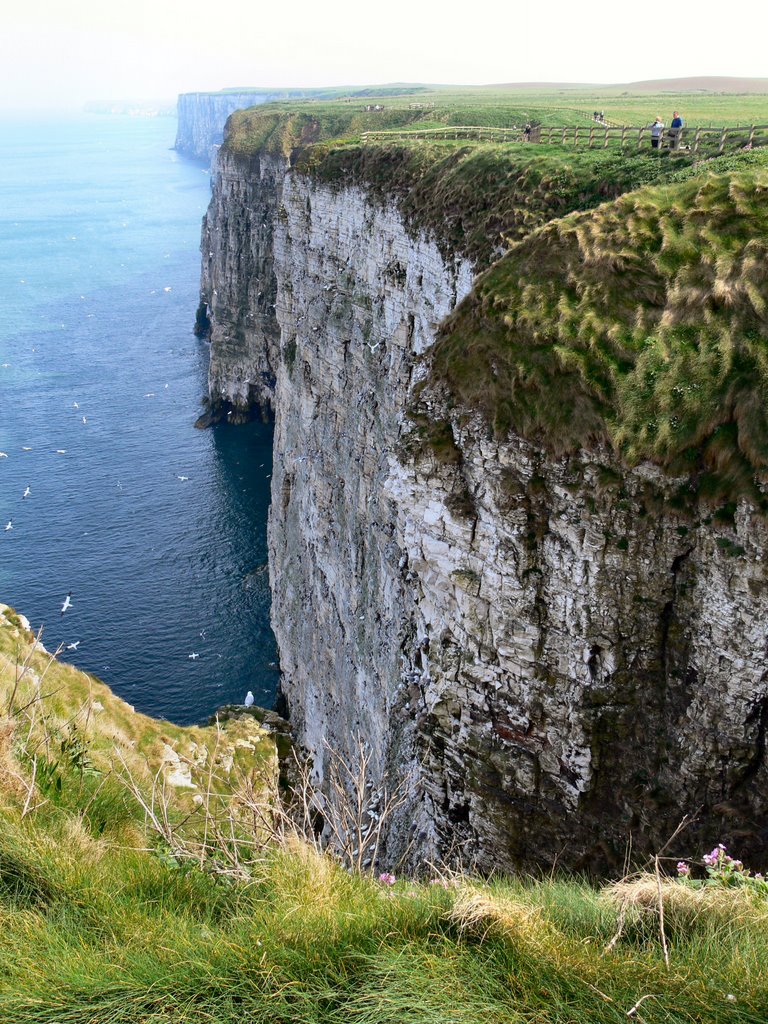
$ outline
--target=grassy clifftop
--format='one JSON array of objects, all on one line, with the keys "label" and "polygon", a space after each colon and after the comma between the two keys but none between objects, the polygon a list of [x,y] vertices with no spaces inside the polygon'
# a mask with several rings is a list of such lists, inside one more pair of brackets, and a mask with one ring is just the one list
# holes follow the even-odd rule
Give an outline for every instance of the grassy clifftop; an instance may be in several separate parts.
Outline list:
[{"label": "grassy clifftop", "polygon": [[768,161],[756,154],[746,154],[721,173],[704,170],[672,185],[646,187],[592,210],[553,221],[522,240],[478,280],[475,289],[445,325],[434,352],[434,376],[446,384],[457,405],[480,410],[500,435],[511,429],[560,453],[604,439],[629,463],[650,457],[674,472],[712,475],[719,490],[748,490],[754,473],[768,469]]}]

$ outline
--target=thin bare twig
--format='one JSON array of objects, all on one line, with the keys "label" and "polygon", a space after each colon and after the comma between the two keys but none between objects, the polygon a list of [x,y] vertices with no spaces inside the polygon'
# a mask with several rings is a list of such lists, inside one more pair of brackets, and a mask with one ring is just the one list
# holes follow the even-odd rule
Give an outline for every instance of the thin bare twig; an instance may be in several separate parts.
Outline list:
[{"label": "thin bare twig", "polygon": [[630,1010],[626,1012],[626,1017],[632,1017],[636,1015],[639,1008],[646,1000],[653,998],[659,998],[654,994],[647,994],[642,996]]},{"label": "thin bare twig", "polygon": [[655,859],[655,871],[658,895],[659,915],[659,928],[666,968],[669,970],[670,966],[669,951],[665,932],[664,919],[664,904],[658,854]]}]

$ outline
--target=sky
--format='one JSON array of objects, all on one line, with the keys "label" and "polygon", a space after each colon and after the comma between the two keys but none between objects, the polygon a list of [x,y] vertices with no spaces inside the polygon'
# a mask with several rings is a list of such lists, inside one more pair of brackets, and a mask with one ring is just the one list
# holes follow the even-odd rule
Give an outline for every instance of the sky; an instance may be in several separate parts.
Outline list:
[{"label": "sky", "polygon": [[[765,42],[768,26],[768,4],[763,0],[730,0],[715,17],[700,0],[646,0],[634,5],[615,0],[475,0],[448,1],[391,0],[381,5],[354,0],[291,0],[287,3],[246,0],[21,0],[5,7],[0,25],[0,109],[76,109],[89,101],[175,99],[177,93],[235,87],[352,85],[415,82],[438,84],[484,84],[529,81],[616,83],[691,75],[768,76]],[[732,45],[723,46],[724,36],[733,31]]]}]

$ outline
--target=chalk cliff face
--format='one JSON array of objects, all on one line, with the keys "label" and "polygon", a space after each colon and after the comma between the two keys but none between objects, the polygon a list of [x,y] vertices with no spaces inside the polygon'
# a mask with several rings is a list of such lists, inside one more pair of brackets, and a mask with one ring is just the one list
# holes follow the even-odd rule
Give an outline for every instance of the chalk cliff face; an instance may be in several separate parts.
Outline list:
[{"label": "chalk cliff face", "polygon": [[429,237],[408,230],[395,205],[374,200],[356,183],[330,187],[298,174],[277,158],[240,158],[222,154],[203,237],[203,296],[212,313],[211,399],[238,416],[254,404],[271,406],[275,417],[275,458],[269,535],[274,624],[292,724],[322,773],[325,744],[351,752],[358,735],[369,743],[378,773],[404,782],[410,796],[393,821],[386,856],[415,862],[452,853],[486,868],[552,863],[598,870],[621,862],[627,841],[659,846],[688,811],[699,817],[685,834],[685,847],[738,833],[740,851],[765,854],[768,604],[764,560],[768,537],[764,520],[742,501],[731,523],[679,510],[679,483],[648,464],[629,471],[599,448],[557,460],[521,438],[494,441],[481,421],[463,416],[429,382],[428,354],[440,322],[471,288],[473,268],[465,258],[446,259]]},{"label": "chalk cliff face", "polygon": [[278,157],[254,157],[243,164],[224,150],[214,161],[214,194],[203,225],[201,293],[212,318],[212,341],[209,374],[209,397],[213,414],[245,419],[253,408],[265,410],[273,406],[276,369],[279,362],[279,326],[275,314],[277,287],[274,259],[273,236],[278,220],[280,194],[287,167]]},{"label": "chalk cliff face", "polygon": [[264,103],[271,97],[267,92],[244,91],[235,93],[187,93],[178,96],[177,107],[178,123],[175,149],[188,156],[203,160],[209,161],[214,147],[221,143],[227,118],[235,111]]}]

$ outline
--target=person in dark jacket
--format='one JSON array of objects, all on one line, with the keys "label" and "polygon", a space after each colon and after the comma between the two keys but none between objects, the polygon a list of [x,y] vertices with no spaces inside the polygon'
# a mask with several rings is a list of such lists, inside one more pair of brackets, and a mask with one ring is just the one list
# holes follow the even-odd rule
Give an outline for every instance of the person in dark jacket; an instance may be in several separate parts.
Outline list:
[{"label": "person in dark jacket", "polygon": [[684,121],[679,112],[674,110],[672,120],[670,126],[669,138],[670,140],[670,148],[674,150],[678,148],[683,127],[684,127]]}]

